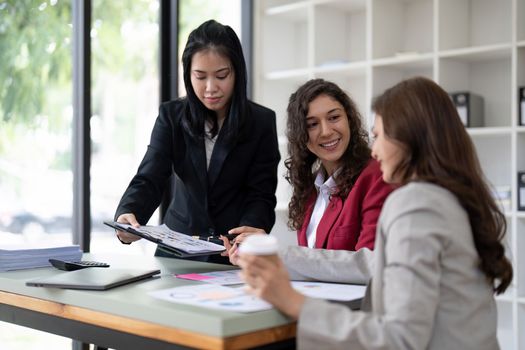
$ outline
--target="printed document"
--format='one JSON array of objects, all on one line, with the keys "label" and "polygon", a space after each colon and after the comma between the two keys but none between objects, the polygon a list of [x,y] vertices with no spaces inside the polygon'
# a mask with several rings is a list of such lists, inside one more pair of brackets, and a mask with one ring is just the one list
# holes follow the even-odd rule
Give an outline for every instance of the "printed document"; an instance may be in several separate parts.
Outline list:
[{"label": "printed document", "polygon": [[235,288],[211,284],[199,284],[197,285],[189,285],[151,292],[148,294],[154,297],[176,303],[186,304],[215,309],[239,312],[250,312],[266,310],[273,308],[270,304],[260,299],[245,292],[243,287]]},{"label": "printed document", "polygon": [[225,250],[224,246],[210,242],[194,238],[186,234],[174,231],[164,224],[159,226],[151,226],[147,225],[136,228],[131,225],[114,222],[105,221],[104,223],[109,226],[118,230],[126,231],[151,241],[173,252],[182,257],[217,254]]},{"label": "printed document", "polygon": [[[233,281],[243,283],[238,276],[234,276],[239,270],[204,273],[179,275],[176,277],[200,281],[208,283],[182,286],[148,293],[153,297],[176,303],[186,304],[216,309],[239,312],[251,312],[267,310],[273,307],[264,301],[246,292],[244,286],[230,287],[224,285],[220,285],[219,282],[229,284]],[[358,300],[363,298],[367,287],[363,285],[357,285],[317,282],[292,281],[292,287],[303,294],[309,297],[337,301],[348,302]]]}]

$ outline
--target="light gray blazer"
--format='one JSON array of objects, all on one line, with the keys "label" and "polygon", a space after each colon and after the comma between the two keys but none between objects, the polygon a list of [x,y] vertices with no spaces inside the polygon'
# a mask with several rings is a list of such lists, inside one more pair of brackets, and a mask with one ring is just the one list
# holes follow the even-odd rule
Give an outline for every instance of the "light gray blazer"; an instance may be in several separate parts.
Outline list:
[{"label": "light gray blazer", "polygon": [[500,349],[496,338],[497,312],[492,289],[485,276],[478,267],[479,258],[475,248],[467,214],[453,194],[443,188],[427,183],[411,183],[393,192],[386,201],[379,219],[374,253],[363,249],[356,252],[315,250],[298,247],[289,247],[281,254],[293,278],[303,278],[352,283],[365,281],[373,272],[371,312],[356,311],[325,301],[307,298],[299,318],[297,344],[299,349],[474,349]]}]

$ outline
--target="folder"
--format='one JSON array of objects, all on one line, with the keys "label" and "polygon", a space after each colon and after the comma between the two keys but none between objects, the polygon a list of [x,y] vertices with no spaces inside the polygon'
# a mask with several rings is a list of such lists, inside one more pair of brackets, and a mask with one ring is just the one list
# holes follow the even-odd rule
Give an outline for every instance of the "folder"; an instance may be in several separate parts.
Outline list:
[{"label": "folder", "polygon": [[171,253],[178,257],[185,258],[189,257],[219,254],[226,250],[224,246],[198,239],[196,239],[189,235],[171,230],[165,224],[158,226],[150,226],[146,225],[138,228],[129,225],[111,221],[104,221],[104,224],[120,231],[125,231],[157,244]]},{"label": "folder", "polygon": [[522,126],[525,126],[525,86],[521,86],[520,89],[518,97],[519,103],[518,109],[519,113],[519,117],[518,124]]},{"label": "folder", "polygon": [[520,211],[525,211],[525,171],[521,172],[518,172],[518,202],[517,209]]},{"label": "folder", "polygon": [[480,127],[484,126],[484,104],[483,99],[481,96],[474,94],[470,92],[455,92],[450,94],[458,112],[460,118],[462,122],[465,127]]}]

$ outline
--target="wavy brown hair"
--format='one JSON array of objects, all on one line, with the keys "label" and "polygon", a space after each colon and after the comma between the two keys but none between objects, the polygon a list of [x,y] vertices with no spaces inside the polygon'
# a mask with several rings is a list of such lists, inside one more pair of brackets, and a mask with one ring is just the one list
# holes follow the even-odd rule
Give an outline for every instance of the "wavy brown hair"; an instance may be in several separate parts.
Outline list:
[{"label": "wavy brown hair", "polygon": [[433,81],[421,76],[404,81],[385,91],[373,104],[374,111],[382,117],[384,132],[387,137],[398,143],[404,148],[406,155],[393,172],[392,177],[401,179],[401,185],[413,181],[425,181],[444,187],[455,195],[468,214],[475,245],[480,258],[480,267],[487,277],[497,294],[504,292],[511,282],[513,273],[512,265],[506,257],[504,247],[501,242],[506,232],[506,220],[491,194],[490,189],[484,176],[473,144],[462,123],[456,109],[447,93]]},{"label": "wavy brown hair", "polygon": [[337,187],[337,192],[332,195],[345,199],[362,170],[371,158],[368,143],[368,135],[363,127],[360,114],[355,104],[345,92],[334,83],[321,79],[313,79],[300,86],[296,92],[291,95],[287,110],[287,130],[289,158],[284,163],[287,170],[286,179],[292,186],[293,192],[289,207],[289,217],[288,226],[292,229],[299,230],[302,224],[305,216],[307,200],[315,190],[314,183],[317,172],[324,169],[316,164],[317,157],[307,149],[307,144],[309,139],[306,121],[310,102],[321,95],[329,96],[340,103],[343,107],[348,119],[350,131],[350,139],[348,147],[342,156],[342,168],[335,180]]}]

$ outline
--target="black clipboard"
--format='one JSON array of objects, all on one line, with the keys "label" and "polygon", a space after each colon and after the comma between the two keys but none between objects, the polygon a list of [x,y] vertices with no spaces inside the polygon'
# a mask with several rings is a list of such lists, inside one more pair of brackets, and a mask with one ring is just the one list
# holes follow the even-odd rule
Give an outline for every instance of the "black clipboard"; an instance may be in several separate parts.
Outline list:
[{"label": "black clipboard", "polygon": [[[226,250],[221,246],[222,250],[204,250],[197,252],[189,252],[171,244],[160,238],[139,230],[135,229],[132,227],[127,227],[122,224],[112,221],[104,221],[103,223],[108,226],[116,230],[125,231],[138,236],[147,240],[155,243],[159,246],[176,256],[182,258],[219,254]],[[209,243],[211,242],[201,241],[203,245],[204,244],[213,244],[213,246],[218,246],[217,244]],[[182,234],[172,231],[170,231],[176,234]],[[194,240],[193,238],[190,239]]]}]

